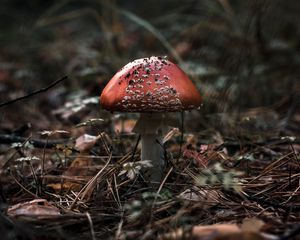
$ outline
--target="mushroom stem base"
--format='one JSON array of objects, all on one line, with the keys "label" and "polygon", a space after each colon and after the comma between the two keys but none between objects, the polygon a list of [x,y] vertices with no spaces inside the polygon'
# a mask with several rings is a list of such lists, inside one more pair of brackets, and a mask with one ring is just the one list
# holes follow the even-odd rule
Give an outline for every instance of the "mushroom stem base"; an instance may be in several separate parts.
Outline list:
[{"label": "mushroom stem base", "polygon": [[156,134],[152,133],[153,134],[141,134],[141,142],[142,146],[141,153],[141,160],[150,160],[152,167],[149,168],[144,171],[144,175],[145,179],[151,182],[160,182],[163,174],[164,164],[165,166],[164,157],[164,150],[162,141],[162,137],[160,134]]},{"label": "mushroom stem base", "polygon": [[133,130],[141,135],[141,160],[149,160],[153,167],[147,168],[144,172],[143,170],[143,175],[145,180],[151,182],[151,185],[153,185],[153,182],[160,182],[162,178],[165,164],[163,143],[162,142],[162,134],[166,126],[164,122],[164,113],[141,113],[139,118]]}]

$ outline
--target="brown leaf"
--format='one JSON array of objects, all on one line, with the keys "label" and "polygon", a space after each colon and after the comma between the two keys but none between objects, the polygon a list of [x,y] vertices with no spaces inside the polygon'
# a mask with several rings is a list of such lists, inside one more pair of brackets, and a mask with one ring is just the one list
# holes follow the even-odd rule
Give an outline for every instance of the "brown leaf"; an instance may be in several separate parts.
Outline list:
[{"label": "brown leaf", "polygon": [[92,164],[92,159],[83,152],[78,155],[76,159],[73,160],[73,161],[69,167],[62,175],[63,177],[67,176],[69,180],[64,180],[63,182],[57,183],[48,184],[47,186],[51,188],[56,192],[67,191],[71,190],[75,191],[79,191],[82,187],[84,185],[84,181],[81,185],[81,183],[76,183],[77,180],[78,182],[78,177],[82,177],[91,176],[95,173],[95,169],[91,168]]},{"label": "brown leaf", "polygon": [[268,238],[263,236],[263,235],[258,232],[257,233],[251,232],[243,232],[239,226],[235,224],[213,224],[215,225],[201,226],[197,226],[193,227],[192,233],[193,239],[202,240],[267,240]]},{"label": "brown leaf", "polygon": [[[239,227],[235,224],[213,224],[215,225],[199,226],[194,226],[192,232],[193,236],[196,237],[202,237],[198,239],[201,239],[208,236],[215,236],[212,238],[206,238],[209,239],[218,239],[216,238],[217,236],[219,240],[220,239],[221,235],[222,237],[227,236],[225,237],[233,236],[237,234],[241,233],[241,231]],[[232,239],[236,239],[234,238],[229,238]]]},{"label": "brown leaf", "polygon": [[249,232],[258,233],[265,224],[262,220],[255,218],[247,218],[243,220],[243,225],[242,223],[241,230],[244,232]]},{"label": "brown leaf", "polygon": [[75,190],[80,190],[80,189],[82,185],[80,184],[78,184],[70,182],[67,182],[63,183],[58,183],[48,184],[47,187],[51,188],[57,193],[62,192],[60,191],[71,190],[77,191]]},{"label": "brown leaf", "polygon": [[44,218],[45,217],[52,217],[60,215],[60,212],[58,208],[50,204],[47,200],[43,199],[37,199],[27,202],[19,203],[8,208],[7,213],[8,215],[12,217],[31,216]]},{"label": "brown leaf", "polygon": [[72,162],[70,166],[63,174],[63,176],[85,176],[89,175],[87,166],[88,167],[92,165],[92,159],[87,156],[80,154],[79,154],[76,159]]},{"label": "brown leaf", "polygon": [[86,134],[84,134],[82,135],[76,139],[76,141],[75,148],[81,152],[86,151],[84,152],[91,150],[89,149],[93,148],[93,147],[100,137],[100,135],[98,136],[94,136]]}]

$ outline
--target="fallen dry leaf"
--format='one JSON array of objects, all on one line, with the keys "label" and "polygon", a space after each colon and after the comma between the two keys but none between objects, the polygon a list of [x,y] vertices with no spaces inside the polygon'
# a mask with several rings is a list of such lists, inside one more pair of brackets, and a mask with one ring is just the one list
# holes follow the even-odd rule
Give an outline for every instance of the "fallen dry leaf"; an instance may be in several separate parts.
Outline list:
[{"label": "fallen dry leaf", "polygon": [[71,164],[67,170],[63,173],[63,176],[87,176],[91,174],[88,174],[89,169],[88,167],[92,165],[92,159],[88,157],[90,156],[79,154],[76,158]]},{"label": "fallen dry leaf", "polygon": [[[182,228],[176,229],[176,230],[159,237],[160,240],[190,239],[197,240],[275,240],[279,239],[276,236],[260,232],[260,228],[263,226],[263,222],[261,220],[254,218],[249,219],[245,219],[243,225],[244,225],[243,229],[236,224],[218,224],[199,226],[193,226],[191,230],[185,230]],[[255,227],[249,227],[252,223]]]},{"label": "fallen dry leaf", "polygon": [[84,134],[82,135],[76,139],[75,148],[81,152],[86,152],[90,150],[90,149],[94,147],[95,143],[97,142],[100,137],[100,135],[98,136],[93,136],[88,134]]},{"label": "fallen dry leaf", "polygon": [[46,186],[52,189],[57,193],[62,192],[60,191],[71,190],[75,190],[73,191],[79,190],[82,185],[70,182],[67,182],[63,183],[55,183],[49,184]]},{"label": "fallen dry leaf", "polygon": [[240,228],[235,224],[213,224],[215,225],[201,226],[194,226],[192,232],[193,237],[200,237],[199,239],[209,236],[215,236],[212,238],[206,238],[209,239],[217,239],[216,237],[218,237],[218,239],[221,239],[220,237],[225,237],[235,236],[236,234],[240,234],[241,232]]},{"label": "fallen dry leaf", "polygon": [[75,158],[69,167],[62,175],[64,177],[66,176],[72,179],[70,181],[66,180],[62,182],[58,183],[53,183],[46,185],[49,187],[53,189],[56,193],[67,190],[79,191],[82,187],[85,184],[76,183],[76,180],[78,180],[78,177],[90,177],[94,174],[95,170],[95,169],[91,168],[92,163],[92,159],[83,152],[78,155],[76,159]]},{"label": "fallen dry leaf", "polygon": [[262,220],[255,218],[248,218],[244,219],[242,224],[241,229],[244,232],[251,232],[258,233],[265,224]]},{"label": "fallen dry leaf", "polygon": [[60,212],[58,208],[52,205],[45,199],[37,199],[27,202],[19,203],[8,208],[7,212],[8,216],[15,217],[30,217],[34,216],[35,218],[39,218],[52,217],[60,215]]},{"label": "fallen dry leaf", "polygon": [[237,238],[236,236],[240,236],[241,231],[239,227],[235,224],[213,224],[215,225],[199,226],[195,226],[190,229],[185,229],[181,228],[177,229],[176,230],[159,237],[159,240],[173,240],[181,239],[204,240],[245,240],[242,238]]}]

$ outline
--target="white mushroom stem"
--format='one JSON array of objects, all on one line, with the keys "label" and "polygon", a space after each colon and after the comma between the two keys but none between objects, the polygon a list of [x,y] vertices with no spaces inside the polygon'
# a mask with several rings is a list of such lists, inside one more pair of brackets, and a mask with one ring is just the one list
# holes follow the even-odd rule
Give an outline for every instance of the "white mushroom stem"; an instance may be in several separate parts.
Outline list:
[{"label": "white mushroom stem", "polygon": [[141,134],[141,142],[142,146],[141,153],[141,160],[150,160],[152,165],[153,166],[147,170],[149,171],[145,171],[145,178],[151,182],[160,182],[162,177],[165,164],[164,157],[164,151],[162,143],[162,136],[157,134]]},{"label": "white mushroom stem", "polygon": [[160,113],[141,113],[139,118],[133,130],[141,135],[141,146],[142,144],[141,153],[141,160],[149,160],[153,166],[145,171],[144,170],[144,175],[145,179],[151,182],[160,182],[162,178],[165,164],[163,143],[162,142],[162,132],[166,126],[164,123],[164,114]]}]

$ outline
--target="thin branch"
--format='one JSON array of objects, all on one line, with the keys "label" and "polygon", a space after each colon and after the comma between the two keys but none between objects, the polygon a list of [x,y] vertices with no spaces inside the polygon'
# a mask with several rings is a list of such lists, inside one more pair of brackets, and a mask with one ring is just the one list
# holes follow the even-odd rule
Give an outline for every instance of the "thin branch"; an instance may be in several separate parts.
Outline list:
[{"label": "thin branch", "polygon": [[65,76],[61,78],[52,83],[48,86],[46,87],[33,92],[21,97],[5,102],[4,102],[0,104],[0,108],[5,106],[10,105],[16,102],[21,101],[28,98],[33,97],[33,96],[43,92],[45,92],[56,85],[65,80],[69,77]]},{"label": "thin branch", "polygon": [[133,150],[130,162],[133,162],[135,154],[137,150],[138,145],[141,139],[141,135],[139,133],[138,139]]}]

